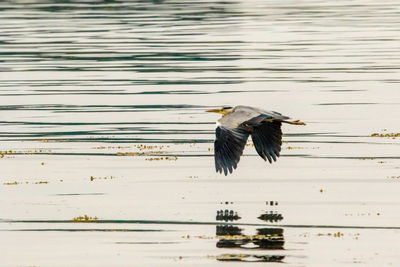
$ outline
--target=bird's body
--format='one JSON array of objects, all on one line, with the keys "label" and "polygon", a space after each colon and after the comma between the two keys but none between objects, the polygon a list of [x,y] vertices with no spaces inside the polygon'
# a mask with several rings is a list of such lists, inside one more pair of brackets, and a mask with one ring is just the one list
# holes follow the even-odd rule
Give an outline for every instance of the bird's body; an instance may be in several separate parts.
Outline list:
[{"label": "bird's body", "polygon": [[242,123],[255,118],[261,122],[262,120],[275,119],[287,120],[290,117],[283,116],[279,113],[272,111],[267,111],[260,109],[252,107],[244,106],[237,106],[231,110],[233,111],[229,113],[220,118],[217,122],[217,125],[230,128],[235,128],[239,127]]},{"label": "bird's body", "polygon": [[304,123],[299,121],[289,121],[290,118],[274,111],[266,111],[261,109],[245,106],[236,106],[235,108],[227,107],[221,109],[207,110],[210,112],[221,113],[223,116],[217,121],[216,138],[214,145],[214,154],[216,171],[226,175],[233,172],[236,168],[242,154],[248,138],[250,134],[257,152],[264,160],[268,160],[271,163],[279,157],[281,149],[282,140],[281,123],[286,123],[300,125],[304,125]]}]

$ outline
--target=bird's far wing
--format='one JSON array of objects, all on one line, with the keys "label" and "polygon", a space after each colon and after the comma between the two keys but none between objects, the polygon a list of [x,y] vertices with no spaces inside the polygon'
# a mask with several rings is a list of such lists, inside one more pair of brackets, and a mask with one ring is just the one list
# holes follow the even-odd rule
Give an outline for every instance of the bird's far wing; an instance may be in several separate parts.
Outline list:
[{"label": "bird's far wing", "polygon": [[259,125],[255,126],[253,131],[251,135],[255,148],[258,154],[265,160],[268,160],[271,164],[273,159],[275,161],[280,155],[282,140],[281,121],[273,121],[271,122],[265,122]]},{"label": "bird's far wing", "polygon": [[261,122],[264,119],[285,120],[290,119],[290,117],[285,116],[278,112],[274,111],[251,107],[245,106],[239,106],[235,108],[235,113],[242,111],[248,114],[251,113],[253,116],[249,120]]},{"label": "bird's far wing", "polygon": [[250,126],[258,125],[263,122],[268,121],[284,121],[288,119],[290,119],[290,117],[285,116],[280,114],[280,113],[275,112],[271,111],[273,112],[266,112],[257,116],[254,117],[244,122],[243,121],[243,125],[252,125]]},{"label": "bird's far wing", "polygon": [[216,139],[214,143],[214,151],[215,163],[216,171],[222,173],[222,170],[225,175],[232,172],[236,168],[242,154],[248,138],[248,133],[243,130],[237,129],[231,129],[220,126],[216,128]]}]

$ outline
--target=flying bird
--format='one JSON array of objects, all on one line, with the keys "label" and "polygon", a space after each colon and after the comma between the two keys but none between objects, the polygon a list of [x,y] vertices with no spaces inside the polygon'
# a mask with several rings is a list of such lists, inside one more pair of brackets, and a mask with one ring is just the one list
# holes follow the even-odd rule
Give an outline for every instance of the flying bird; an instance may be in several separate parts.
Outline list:
[{"label": "flying bird", "polygon": [[269,111],[247,106],[237,106],[235,107],[225,107],[218,109],[207,110],[206,112],[220,113],[222,116],[217,122],[216,135],[216,139],[214,143],[214,154],[216,171],[226,175],[233,172],[236,168],[245,147],[247,140],[250,134],[257,153],[266,161],[272,162],[277,160],[280,155],[282,140],[282,134],[281,127],[282,123],[298,125],[305,125],[305,123],[298,120],[293,121],[288,117],[274,111]]}]

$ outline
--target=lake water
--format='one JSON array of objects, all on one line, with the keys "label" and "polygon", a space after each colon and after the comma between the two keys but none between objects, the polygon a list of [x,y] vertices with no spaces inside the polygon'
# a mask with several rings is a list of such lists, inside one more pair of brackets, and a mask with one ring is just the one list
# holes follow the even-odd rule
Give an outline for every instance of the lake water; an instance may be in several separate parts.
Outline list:
[{"label": "lake water", "polygon": [[[1,266],[237,266],[249,261],[267,262],[268,266],[399,266],[400,260],[397,245],[400,239],[400,139],[396,133],[400,132],[400,5],[396,0],[370,1],[275,1],[271,0],[195,1],[112,1],[9,0],[0,2],[0,236]],[[266,164],[251,146],[247,147],[236,171],[227,177],[214,172],[213,148],[216,114],[204,113],[205,109],[238,104],[255,106],[276,111],[306,122],[306,126],[283,125],[284,141],[281,158],[274,164]]]}]

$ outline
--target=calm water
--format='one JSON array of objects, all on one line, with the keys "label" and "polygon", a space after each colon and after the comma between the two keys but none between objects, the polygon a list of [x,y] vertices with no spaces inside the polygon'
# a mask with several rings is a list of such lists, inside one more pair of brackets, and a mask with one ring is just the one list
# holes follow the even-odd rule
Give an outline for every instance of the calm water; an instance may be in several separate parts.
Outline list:
[{"label": "calm water", "polygon": [[[397,1],[263,1],[259,0],[235,1],[105,1],[9,0],[0,2],[0,196],[1,266],[192,266],[243,265],[245,261],[268,262],[268,266],[346,266],[356,264],[363,266],[398,266],[400,259],[396,245],[400,239],[400,137],[375,137],[373,133],[388,134],[400,132],[400,7]],[[308,123],[306,127],[285,125],[282,157],[271,166],[263,162],[251,146],[247,147],[237,170],[228,177],[215,174],[212,148],[217,115],[203,112],[208,108],[238,104],[251,105],[277,111]]]}]

